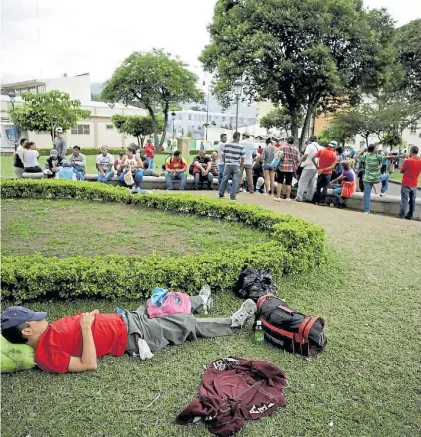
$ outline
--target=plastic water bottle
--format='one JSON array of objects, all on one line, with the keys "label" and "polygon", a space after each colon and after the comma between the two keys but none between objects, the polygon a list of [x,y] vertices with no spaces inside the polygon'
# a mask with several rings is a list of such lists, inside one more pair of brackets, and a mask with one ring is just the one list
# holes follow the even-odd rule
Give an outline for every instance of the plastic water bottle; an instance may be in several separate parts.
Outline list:
[{"label": "plastic water bottle", "polygon": [[264,341],[264,333],[262,329],[262,324],[260,320],[259,319],[256,323],[255,331],[254,333],[254,337],[255,343],[263,343]]}]

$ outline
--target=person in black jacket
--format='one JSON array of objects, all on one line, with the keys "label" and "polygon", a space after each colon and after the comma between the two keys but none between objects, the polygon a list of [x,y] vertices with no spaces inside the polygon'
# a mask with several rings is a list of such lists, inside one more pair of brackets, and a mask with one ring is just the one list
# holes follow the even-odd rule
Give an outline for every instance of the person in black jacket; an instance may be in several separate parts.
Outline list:
[{"label": "person in black jacket", "polygon": [[260,159],[260,155],[258,155],[254,153],[253,156],[253,164],[252,168],[253,174],[253,179],[254,191],[258,193],[264,193],[265,188],[264,183],[265,185],[263,167]]},{"label": "person in black jacket", "polygon": [[50,155],[47,159],[45,164],[45,168],[43,172],[45,178],[55,178],[57,173],[62,167],[63,158],[62,157],[58,155],[57,149],[53,149],[50,151]]}]

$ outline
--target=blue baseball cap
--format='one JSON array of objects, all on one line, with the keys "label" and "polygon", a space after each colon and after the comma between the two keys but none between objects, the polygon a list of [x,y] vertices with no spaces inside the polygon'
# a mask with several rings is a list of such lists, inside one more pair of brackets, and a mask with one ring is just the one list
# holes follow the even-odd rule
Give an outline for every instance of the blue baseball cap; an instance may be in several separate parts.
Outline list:
[{"label": "blue baseball cap", "polygon": [[7,329],[18,325],[24,322],[29,321],[39,321],[44,320],[47,316],[47,312],[35,312],[27,308],[20,306],[13,306],[6,309],[1,315],[1,329]]}]

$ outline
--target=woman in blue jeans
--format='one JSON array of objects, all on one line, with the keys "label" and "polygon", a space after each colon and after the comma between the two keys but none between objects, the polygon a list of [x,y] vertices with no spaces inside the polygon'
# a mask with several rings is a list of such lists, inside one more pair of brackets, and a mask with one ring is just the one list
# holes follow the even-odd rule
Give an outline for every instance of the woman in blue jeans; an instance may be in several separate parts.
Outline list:
[{"label": "woman in blue jeans", "polygon": [[[122,172],[120,176],[120,180],[124,185],[129,186],[133,186],[133,192],[141,192],[141,185],[143,178],[143,163],[140,157],[136,154],[136,150],[133,146],[129,146],[127,149],[126,155],[122,158],[120,166]],[[134,185],[128,185],[124,177],[131,171],[134,182]]]}]

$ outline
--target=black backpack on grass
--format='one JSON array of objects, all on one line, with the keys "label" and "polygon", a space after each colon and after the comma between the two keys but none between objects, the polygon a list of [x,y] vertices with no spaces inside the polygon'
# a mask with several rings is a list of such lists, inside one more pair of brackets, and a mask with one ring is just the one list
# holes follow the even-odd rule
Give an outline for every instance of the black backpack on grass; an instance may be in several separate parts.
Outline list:
[{"label": "black backpack on grass", "polygon": [[234,294],[243,299],[252,299],[256,302],[261,297],[269,293],[277,296],[277,287],[276,283],[267,271],[248,268],[243,268],[239,276],[239,278],[234,288]]},{"label": "black backpack on grass", "polygon": [[262,328],[266,340],[293,353],[297,353],[310,358],[323,350],[327,344],[327,340],[324,334],[324,330],[325,320],[319,317],[308,317],[290,308],[287,304],[277,297],[271,294],[260,297],[257,304],[258,310],[256,316],[256,321],[261,320]]}]

